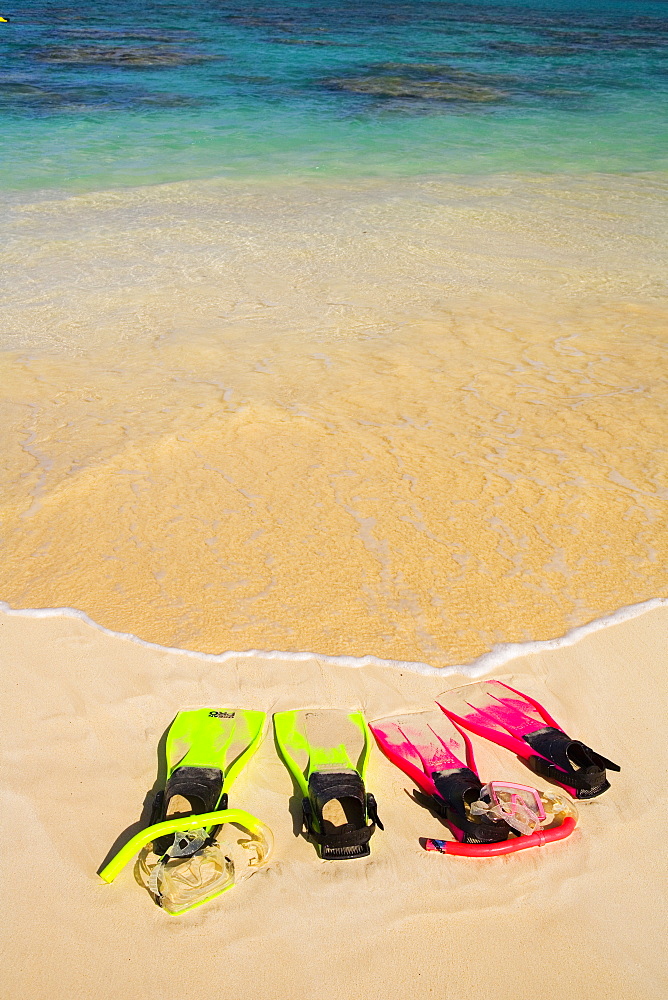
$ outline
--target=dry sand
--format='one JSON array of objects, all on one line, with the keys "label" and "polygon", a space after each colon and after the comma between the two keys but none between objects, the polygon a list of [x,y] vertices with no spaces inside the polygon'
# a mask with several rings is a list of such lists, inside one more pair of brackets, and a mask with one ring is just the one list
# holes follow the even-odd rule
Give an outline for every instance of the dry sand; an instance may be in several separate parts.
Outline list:
[{"label": "dry sand", "polygon": [[[265,819],[275,832],[275,855],[268,867],[217,900],[176,919],[160,911],[134,880],[130,865],[111,887],[100,882],[95,872],[122,831],[138,823],[144,799],[155,779],[157,743],[178,709],[209,704],[278,710],[301,706],[362,707],[369,719],[402,709],[424,709],[441,690],[462,683],[461,675],[427,677],[388,667],[340,668],[314,658],[298,662],[257,657],[217,663],[195,656],[152,649],[97,631],[79,619],[0,616],[2,707],[2,995],[57,1000],[88,998],[173,998],[386,1000],[435,997],[463,1000],[473,997],[663,1000],[667,992],[665,842],[667,816],[665,716],[668,687],[668,607],[661,607],[561,648],[515,659],[492,673],[539,698],[570,732],[623,765],[609,793],[580,807],[580,825],[570,841],[487,862],[424,853],[417,838],[441,833],[439,821],[407,798],[413,785],[374,748],[367,779],[387,828],[374,837],[369,860],[323,864],[308,841],[295,834],[290,810],[291,782],[269,735],[233,790],[233,803]],[[475,740],[481,775],[527,780],[529,774],[510,753]]]}]

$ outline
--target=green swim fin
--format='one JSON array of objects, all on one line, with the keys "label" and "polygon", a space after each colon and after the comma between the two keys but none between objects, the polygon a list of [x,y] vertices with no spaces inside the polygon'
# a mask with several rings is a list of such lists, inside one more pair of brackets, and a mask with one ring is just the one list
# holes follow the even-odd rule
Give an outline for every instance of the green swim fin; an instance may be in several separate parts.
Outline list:
[{"label": "green swim fin", "polygon": [[206,813],[227,808],[229,788],[257,748],[261,740],[265,716],[264,712],[233,709],[204,709],[179,712],[169,729],[166,742],[167,778],[164,792],[158,793],[154,807],[154,818],[166,819],[174,815]]},{"label": "green swim fin", "polygon": [[316,845],[321,858],[328,860],[364,857],[370,854],[369,840],[377,827],[382,829],[374,796],[365,790],[364,781],[371,741],[369,730],[362,714],[358,712],[346,713],[342,711],[303,709],[273,714],[274,728],[279,751],[302,796],[303,823],[307,833]]},{"label": "green swim fin", "polygon": [[[228,794],[233,782],[261,743],[266,713],[237,709],[206,708],[180,712],[171,725],[166,738],[166,787],[157,793],[153,805],[150,826],[131,839],[99,873],[104,881],[111,882],[130,859],[149,844],[156,861],[151,865],[140,855],[139,869],[156,902],[172,913],[180,913],[212,898],[234,885],[234,863],[215,847],[215,839],[223,824],[232,823],[243,827],[251,833],[251,841],[242,846],[256,848],[256,868],[267,859],[271,843],[271,833],[258,819],[243,811],[228,808]],[[171,895],[163,892],[162,881],[171,884]]]}]

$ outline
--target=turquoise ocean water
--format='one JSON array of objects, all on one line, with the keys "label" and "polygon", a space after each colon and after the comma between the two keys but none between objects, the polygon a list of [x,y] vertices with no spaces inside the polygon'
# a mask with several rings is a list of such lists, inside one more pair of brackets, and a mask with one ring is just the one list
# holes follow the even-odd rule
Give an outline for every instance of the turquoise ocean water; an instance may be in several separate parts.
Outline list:
[{"label": "turquoise ocean water", "polygon": [[638,172],[664,169],[668,163],[666,120],[668,85],[668,5],[664,3],[541,0],[453,3],[442,0],[336,0],[327,4],[296,0],[195,0],[187,5],[161,0],[140,4],[126,0],[71,6],[28,0],[19,7],[10,1],[1,11],[11,22],[0,26],[1,65],[0,72],[0,184],[5,192],[57,188],[85,190],[219,176],[323,175],[333,177],[516,172]]}]

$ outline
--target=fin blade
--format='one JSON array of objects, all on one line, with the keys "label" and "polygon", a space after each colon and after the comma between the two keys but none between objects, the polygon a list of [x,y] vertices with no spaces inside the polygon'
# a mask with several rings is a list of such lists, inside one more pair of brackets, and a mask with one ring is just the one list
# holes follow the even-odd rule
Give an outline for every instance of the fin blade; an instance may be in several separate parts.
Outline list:
[{"label": "fin blade", "polygon": [[167,738],[166,751],[169,775],[178,767],[186,766],[216,768],[222,772],[224,777],[224,789],[228,790],[234,780],[258,747],[262,737],[265,713],[260,711],[229,708],[204,708],[179,712],[170,727]]},{"label": "fin blade", "polygon": [[339,710],[300,709],[286,712],[275,713],[273,718],[277,744],[283,760],[306,796],[309,773],[320,770],[349,769],[356,770],[364,780],[370,745],[368,727],[361,712],[346,713]]},{"label": "fin blade", "polygon": [[275,737],[280,755],[288,769],[304,796],[309,795],[303,767],[300,767],[299,759],[306,754],[307,760],[305,768],[308,769],[309,748],[304,734],[299,731],[297,724],[297,710],[274,713],[273,720]]},{"label": "fin blade", "polygon": [[432,712],[417,713],[380,720],[371,724],[371,728],[384,754],[425,792],[430,795],[438,794],[431,774],[436,772],[462,769],[468,767],[474,770],[475,766],[471,745],[465,734],[459,732],[449,720]]},{"label": "fin blade", "polygon": [[531,749],[522,737],[549,725],[560,728],[547,713],[519,692],[496,680],[479,682],[452,689],[437,698],[437,703],[444,713],[458,726],[471,731],[525,758],[531,755]]},{"label": "fin blade", "polygon": [[228,792],[231,786],[248,762],[258,749],[263,737],[266,713],[261,710],[236,710],[238,717],[234,740],[228,745],[228,749],[235,749],[238,739],[242,745],[242,749],[232,760],[224,774],[223,792]]}]

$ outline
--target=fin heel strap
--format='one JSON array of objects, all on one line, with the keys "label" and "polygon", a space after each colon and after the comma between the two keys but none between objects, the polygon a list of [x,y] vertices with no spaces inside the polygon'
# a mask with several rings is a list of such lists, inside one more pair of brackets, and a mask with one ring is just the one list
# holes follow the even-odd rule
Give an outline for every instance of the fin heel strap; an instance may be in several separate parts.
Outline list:
[{"label": "fin heel strap", "polygon": [[595,765],[591,766],[596,769],[594,774],[586,773],[592,769],[573,770],[567,771],[551,763],[544,758],[536,755],[531,755],[527,760],[528,767],[542,777],[573,788],[579,793],[577,797],[586,797],[588,792],[592,797],[602,793],[610,787],[605,775],[605,770]]},{"label": "fin heel strap", "polygon": [[550,780],[558,782],[575,793],[577,798],[594,798],[610,787],[606,777],[606,768],[616,771],[621,770],[618,765],[597,753],[581,741],[572,739],[561,730],[548,726],[523,736],[524,742],[535,752],[526,758],[527,765],[536,773]]},{"label": "fin heel strap", "polygon": [[369,817],[372,821],[373,825],[382,831],[384,831],[384,825],[378,815],[375,797],[372,793],[367,793],[367,812]]},{"label": "fin heel strap", "polygon": [[[305,798],[302,803],[303,817],[304,826],[309,837],[317,843],[326,847],[336,847],[359,846],[367,843],[375,831],[377,824],[380,829],[384,829],[379,820],[361,828],[326,834],[316,831],[313,824],[313,816],[311,802]],[[373,805],[375,813],[375,800],[372,795]]]},{"label": "fin heel strap", "polygon": [[358,830],[345,831],[329,834],[321,834],[309,829],[308,833],[309,837],[319,844],[326,847],[339,847],[360,846],[368,843],[376,829],[376,824],[371,824]]}]

